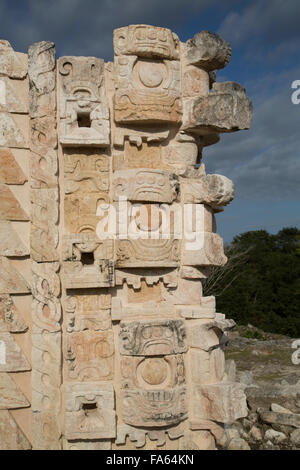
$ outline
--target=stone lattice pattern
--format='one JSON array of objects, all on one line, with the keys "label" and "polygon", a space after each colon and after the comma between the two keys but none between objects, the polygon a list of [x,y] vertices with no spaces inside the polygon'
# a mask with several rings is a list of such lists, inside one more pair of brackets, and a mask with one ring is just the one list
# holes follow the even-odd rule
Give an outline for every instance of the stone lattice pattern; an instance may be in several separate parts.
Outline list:
[{"label": "stone lattice pattern", "polygon": [[[202,158],[203,148],[218,142],[220,133],[249,129],[253,109],[244,88],[235,82],[216,83],[216,70],[223,68],[230,60],[231,48],[221,37],[204,30],[184,44],[168,29],[145,25],[131,25],[114,31],[114,63],[107,63],[96,57],[61,57],[57,61],[53,42],[42,42],[31,45],[27,55],[14,52],[7,40],[0,43],[0,448],[9,449],[212,449],[223,439],[224,426],[248,414],[243,388],[236,382],[232,368],[226,371],[223,349],[225,332],[233,326],[222,314],[216,313],[214,297],[203,297],[201,281],[207,277],[211,266],[221,266],[226,263],[221,237],[216,233],[215,214],[233,200],[233,183],[224,176],[206,174]],[[115,207],[119,231],[116,239],[101,239],[95,234],[105,230],[102,208],[109,204]],[[179,236],[174,214],[179,210],[184,214],[184,234],[189,228],[201,243],[196,250],[191,248],[189,239]],[[162,238],[162,215],[157,208],[159,204],[171,218],[169,238]],[[146,237],[133,239],[121,229],[132,223]],[[143,203],[144,214],[132,219],[138,203]]]}]

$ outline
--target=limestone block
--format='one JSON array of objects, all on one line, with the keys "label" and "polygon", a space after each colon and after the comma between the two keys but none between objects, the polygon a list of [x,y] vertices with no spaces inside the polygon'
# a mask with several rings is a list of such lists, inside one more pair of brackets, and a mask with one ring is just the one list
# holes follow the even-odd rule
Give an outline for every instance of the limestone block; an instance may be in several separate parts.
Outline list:
[{"label": "limestone block", "polygon": [[205,279],[210,276],[209,275],[209,267],[200,268],[192,266],[182,266],[180,272],[181,277],[185,279]]},{"label": "limestone block", "polygon": [[169,389],[143,390],[135,389],[121,390],[121,396],[122,414],[124,422],[133,426],[148,427],[158,427],[176,424],[185,419],[187,415],[187,393],[185,385]]},{"label": "limestone block", "polygon": [[106,287],[114,286],[114,268],[112,260],[113,256],[113,244],[112,240],[101,241],[92,233],[80,233],[82,234],[65,235],[64,239],[63,256],[64,260],[63,267],[64,269],[63,274],[64,284],[67,289]]},{"label": "limestone block", "polygon": [[117,298],[113,298],[112,303],[111,316],[113,321],[130,320],[139,320],[141,316],[145,319],[146,318],[161,318],[162,315],[165,318],[173,318],[177,313],[176,307],[167,304],[166,302],[160,303],[159,300],[155,301],[150,300],[142,303],[135,302],[137,303],[125,303],[123,299]]},{"label": "limestone block", "polygon": [[11,80],[7,77],[1,76],[0,81],[0,110],[11,113],[23,114],[28,113],[28,84],[27,80],[20,81],[15,80]]},{"label": "limestone block", "polygon": [[27,331],[28,327],[26,323],[21,316],[13,301],[11,296],[7,294],[0,294],[0,332],[18,333]]},{"label": "limestone block", "polygon": [[0,450],[28,450],[32,448],[30,443],[13,418],[10,413],[6,410],[0,410]]},{"label": "limestone block", "polygon": [[156,357],[125,356],[121,358],[120,364],[121,380],[121,389],[133,389],[137,388],[142,389],[160,390],[170,388],[184,384],[185,380],[184,358],[182,354],[172,356]]},{"label": "limestone block", "polygon": [[105,439],[101,440],[83,441],[67,441],[66,448],[66,450],[74,451],[78,450],[85,451],[91,451],[104,450],[106,451],[111,450],[112,447],[111,440]]},{"label": "limestone block", "polygon": [[55,426],[55,418],[57,421],[56,427],[59,429],[59,421],[58,417],[61,407],[61,396],[60,392],[61,378],[61,332],[51,332],[43,331],[43,333],[32,333],[32,412],[43,413],[45,418],[45,425],[47,425],[48,418]]},{"label": "limestone block", "polygon": [[187,334],[188,342],[189,346],[193,348],[197,348],[201,349],[205,351],[210,351],[219,345],[220,339],[222,335],[222,331],[218,327],[217,323],[214,321],[209,321],[204,323],[196,320],[187,322]]},{"label": "limestone block", "polygon": [[97,193],[109,190],[109,157],[105,154],[98,151],[92,151],[82,152],[82,149],[72,149],[72,152],[65,153],[64,166],[64,176],[65,194],[97,192]]},{"label": "limestone block", "polygon": [[107,105],[104,90],[104,60],[92,57],[73,57],[67,56],[59,59],[60,115],[60,141],[63,146],[90,146],[105,147],[109,145],[110,138],[109,109]]},{"label": "limestone block", "polygon": [[179,425],[167,428],[166,430],[151,430],[136,428],[126,424],[119,424],[117,427],[117,432],[116,445],[126,444],[126,437],[128,436],[131,441],[137,443],[134,445],[138,448],[144,447],[146,443],[146,438],[147,434],[151,441],[157,440],[157,447],[164,446],[166,442],[166,438],[167,434],[171,439],[177,439],[184,435],[184,429],[181,422]]},{"label": "limestone block", "polygon": [[102,331],[98,331],[84,330],[86,331],[75,332],[67,335],[67,341],[65,355],[67,370],[66,372],[68,380],[81,381],[112,380],[114,371],[114,338],[112,330]]},{"label": "limestone block", "polygon": [[223,240],[218,234],[209,232],[194,232],[190,235],[194,239],[186,240],[183,246],[182,262],[186,265],[197,266],[222,266],[227,263],[227,258],[224,253],[223,244]]},{"label": "limestone block", "polygon": [[199,385],[194,385],[192,389],[191,401],[192,411],[193,420],[201,419],[212,420],[222,423],[231,423],[239,418],[246,417],[248,413],[246,399],[246,397],[240,384],[236,383],[219,383],[221,384]]},{"label": "limestone block", "polygon": [[29,89],[30,101],[30,114],[31,118],[39,118],[51,115],[51,114],[55,116],[56,106],[56,53],[54,43],[47,41],[41,41],[30,46],[28,52],[28,61],[30,85]]},{"label": "limestone block", "polygon": [[217,210],[229,204],[234,199],[234,187],[232,181],[226,177],[221,175],[212,174],[198,180],[184,179],[181,182],[181,189],[182,199],[184,203],[203,203],[208,205]]},{"label": "limestone block", "polygon": [[179,449],[182,450],[202,450],[200,451],[207,450],[216,450],[214,437],[210,432],[206,431],[194,431],[192,432],[186,432],[183,437],[179,441]]},{"label": "limestone block", "polygon": [[37,262],[48,261],[58,261],[58,256],[57,249],[59,236],[58,229],[58,217],[59,219],[58,203],[59,199],[58,190],[53,188],[44,188],[42,189],[33,189],[31,192],[31,233],[30,238],[32,258]]},{"label": "limestone block", "polygon": [[25,408],[30,406],[30,404],[25,396],[8,373],[0,373],[0,410],[7,409],[12,409]]},{"label": "limestone block", "polygon": [[59,269],[59,263],[36,263],[32,260],[32,292],[33,298],[32,307],[33,331],[42,331],[44,330],[54,332],[61,330],[60,322],[61,318],[61,307],[59,298],[60,294],[60,281],[58,273]]},{"label": "limestone block", "polygon": [[201,305],[203,297],[202,296],[202,284],[196,279],[186,279],[178,278],[178,284],[177,289],[171,288],[173,287],[168,288],[164,286],[162,288],[162,300],[171,305],[177,305],[181,307],[192,306],[191,308],[199,308]]},{"label": "limestone block", "polygon": [[231,56],[231,47],[225,40],[218,35],[209,31],[202,31],[198,33],[184,45],[184,56],[187,63],[196,65],[208,71],[212,71],[224,68],[230,60]]},{"label": "limestone block", "polygon": [[114,52],[116,56],[121,55],[134,55],[151,59],[159,58],[172,59],[179,59],[180,47],[179,40],[176,34],[172,33],[169,29],[147,25],[140,24],[136,25],[132,25],[114,30],[114,35],[113,39],[114,47]]},{"label": "limestone block", "polygon": [[146,201],[153,202],[170,203],[176,199],[179,188],[177,178],[172,174],[168,172],[159,170],[145,169],[142,168],[138,170],[132,169],[115,171],[113,177],[114,200],[117,201],[122,196],[131,201]]},{"label": "limestone block", "polygon": [[24,244],[17,233],[14,229],[10,221],[0,220],[0,256],[19,257],[29,255],[29,248],[26,246]]},{"label": "limestone block", "polygon": [[74,440],[107,439],[116,437],[116,421],[114,407],[114,394],[113,385],[109,383],[97,382],[91,382],[87,384],[83,383],[71,384],[65,384],[66,411],[65,416],[65,435],[68,440]]},{"label": "limestone block", "polygon": [[6,184],[23,185],[27,179],[22,170],[18,164],[14,156],[14,150],[7,148],[0,148],[0,182]]},{"label": "limestone block", "polygon": [[261,419],[264,423],[273,424],[277,424],[295,427],[296,428],[300,428],[300,415],[287,413],[278,412],[270,411],[266,411],[260,408],[259,413]]},{"label": "limestone block", "polygon": [[199,68],[193,65],[184,64],[183,68],[182,91],[183,98],[197,97],[202,96],[206,96],[209,94],[210,84],[210,76],[208,72],[202,68]]},{"label": "limestone block", "polygon": [[132,322],[121,322],[119,338],[120,340],[120,350],[121,354],[126,355],[143,356],[158,355],[179,354],[187,351],[185,324],[183,320],[144,320]]},{"label": "limestone block", "polygon": [[218,348],[213,350],[209,352],[202,350],[191,348],[188,352],[191,370],[191,375],[193,383],[200,384],[213,384],[222,381],[225,371],[225,363],[224,352]]},{"label": "limestone block", "polygon": [[53,414],[52,411],[45,411],[41,412],[32,412],[32,441],[34,450],[61,450],[61,436],[60,421],[60,417]]},{"label": "limestone block", "polygon": [[0,146],[3,147],[26,148],[28,147],[26,140],[23,133],[23,129],[20,129],[18,120],[12,115],[5,112],[0,112]]},{"label": "limestone block", "polygon": [[21,293],[25,294],[30,292],[30,288],[25,280],[21,275],[13,266],[10,261],[6,257],[0,256],[0,292],[3,294],[21,294]]},{"label": "limestone block", "polygon": [[233,82],[216,82],[213,86],[212,91],[207,97],[193,98],[184,100],[183,107],[183,122],[182,129],[187,131],[194,132],[204,135],[211,132],[232,132],[240,130],[249,129],[252,117],[252,105],[251,100],[247,97],[245,88],[238,84]]},{"label": "limestone block", "polygon": [[5,40],[0,40],[0,69],[2,74],[11,78],[17,79],[21,79],[25,78],[27,74],[27,70],[22,61],[19,54],[15,53],[9,42]]},{"label": "limestone block", "polygon": [[115,67],[116,89],[114,100],[114,118],[117,123],[140,123],[173,122],[180,123],[182,116],[182,107],[180,89],[180,82],[181,78],[179,61],[158,59],[152,61],[140,58],[135,55],[121,55],[115,57]]},{"label": "limestone block", "polygon": [[67,330],[70,334],[75,331],[91,330],[98,331],[103,331],[111,328],[111,317],[110,313],[111,303],[111,295],[103,293],[99,294],[98,291],[94,292],[90,288],[88,295],[81,294],[77,295],[67,296],[64,304],[67,315]]},{"label": "limestone block", "polygon": [[32,189],[57,188],[58,182],[58,162],[56,146],[57,146],[57,141],[56,122],[55,117],[50,115],[31,119],[31,125],[30,146],[31,150],[30,165],[30,184]]},{"label": "limestone block", "polygon": [[29,217],[21,206],[19,202],[14,195],[10,188],[4,184],[0,184],[0,219],[4,220],[27,221],[29,220]]},{"label": "limestone block", "polygon": [[217,423],[213,421],[202,419],[193,419],[193,417],[192,416],[189,420],[189,425],[190,429],[194,431],[197,430],[209,430],[215,438],[217,443],[221,444],[224,438],[225,431],[224,427],[221,423]]},{"label": "limestone block", "polygon": [[27,360],[22,351],[10,333],[4,333],[0,332],[0,372],[16,372],[27,371],[32,370]]}]

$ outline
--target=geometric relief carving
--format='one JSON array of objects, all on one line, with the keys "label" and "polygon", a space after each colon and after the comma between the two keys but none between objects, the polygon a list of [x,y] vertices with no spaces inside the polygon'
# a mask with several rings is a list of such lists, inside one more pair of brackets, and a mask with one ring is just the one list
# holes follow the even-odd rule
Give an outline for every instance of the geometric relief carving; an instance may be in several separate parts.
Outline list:
[{"label": "geometric relief carving", "polygon": [[126,436],[128,436],[131,441],[136,443],[135,445],[137,449],[145,446],[146,442],[146,438],[147,434],[151,441],[157,440],[157,447],[163,446],[166,442],[167,434],[171,440],[176,439],[184,435],[184,428],[181,422],[179,425],[171,427],[165,430],[151,430],[136,428],[126,424],[119,424],[117,427],[117,434],[116,445],[126,444]]},{"label": "geometric relief carving", "polygon": [[90,383],[67,384],[65,387],[66,411],[65,416],[65,435],[68,440],[87,440],[116,438],[116,420],[114,408],[114,394],[113,385],[109,383],[97,382],[88,382]]},{"label": "geometric relief carving", "polygon": [[155,272],[150,269],[135,269],[131,271],[124,269],[116,269],[115,272],[115,282],[117,286],[122,286],[125,281],[128,286],[132,286],[134,290],[140,289],[143,281],[149,286],[153,286],[153,285],[158,283],[161,278],[164,284],[168,287],[173,288],[177,287],[178,272],[176,269],[172,269],[160,270],[156,269]]},{"label": "geometric relief carving", "polygon": [[14,333],[25,332],[28,328],[28,326],[20,315],[10,295],[6,294],[0,294],[0,332],[7,332]]},{"label": "geometric relief carving", "polygon": [[178,183],[175,176],[166,171],[147,169],[130,170],[123,170],[115,171],[113,176],[114,192],[114,200],[118,200],[119,196],[125,196],[128,200],[135,201],[145,201],[170,203],[177,197]]},{"label": "geometric relief carving", "polygon": [[22,351],[10,333],[0,333],[0,372],[14,372],[27,371],[32,370],[27,360]]},{"label": "geometric relief carving", "polygon": [[193,266],[222,266],[227,263],[227,258],[224,253],[223,245],[223,241],[220,235],[211,232],[197,231],[198,232],[193,232],[194,240],[191,244],[191,249],[187,248],[187,243],[182,244],[184,247],[182,255],[182,260],[183,264]]},{"label": "geometric relief carving", "polygon": [[14,157],[13,150],[6,148],[0,148],[0,182],[8,184],[20,184],[20,185],[24,184],[27,179],[23,172],[21,168]]},{"label": "geometric relief carving", "polygon": [[4,294],[25,294],[30,292],[30,289],[26,281],[18,271],[14,267],[9,259],[3,256],[0,256],[0,292]]},{"label": "geometric relief carving", "polygon": [[65,356],[67,368],[67,377],[69,380],[82,381],[110,380],[113,378],[114,362],[114,338],[112,330],[104,331],[98,331],[84,330],[86,331],[75,332],[67,335],[67,342]]},{"label": "geometric relief carving", "polygon": [[0,373],[0,409],[12,409],[25,408],[30,406],[30,404],[25,396],[18,387],[14,381],[9,374],[4,373]]},{"label": "geometric relief carving", "polygon": [[68,289],[106,287],[114,286],[113,261],[113,240],[107,240],[101,241],[92,233],[82,233],[80,234],[65,235],[64,239],[63,256],[65,260],[63,264],[64,268],[63,274],[65,287]]},{"label": "geometric relief carving", "polygon": [[10,221],[0,220],[0,255],[5,256],[12,256],[19,257],[29,255],[29,247],[25,246],[21,239],[13,227]]},{"label": "geometric relief carving", "polygon": [[111,328],[111,318],[110,314],[111,302],[111,294],[99,293],[100,292],[95,293],[67,296],[65,303],[65,310],[67,314],[67,332],[71,333],[75,331],[92,330],[96,331],[103,330],[101,331]]},{"label": "geometric relief carving", "polygon": [[105,99],[104,80],[104,60],[92,57],[68,57],[59,58],[60,107],[60,141],[63,146],[108,146],[110,141],[109,110]]},{"label": "geometric relief carving", "polygon": [[29,216],[25,212],[9,187],[4,184],[0,184],[0,218],[6,220],[19,221],[29,221]]},{"label": "geometric relief carving", "polygon": [[32,290],[33,300],[32,307],[33,329],[36,331],[41,331],[45,330],[54,332],[59,330],[60,332],[61,306],[59,298],[60,292],[60,279],[58,274],[59,268],[59,263],[35,263],[33,260],[32,265]]},{"label": "geometric relief carving", "polygon": [[5,410],[0,410],[0,450],[27,450],[31,449],[31,444],[13,418],[9,411]]},{"label": "geometric relief carving", "polygon": [[145,356],[160,355],[179,354],[187,351],[185,326],[183,320],[145,320],[130,322],[121,321],[119,337],[120,339],[120,351],[122,355]]}]

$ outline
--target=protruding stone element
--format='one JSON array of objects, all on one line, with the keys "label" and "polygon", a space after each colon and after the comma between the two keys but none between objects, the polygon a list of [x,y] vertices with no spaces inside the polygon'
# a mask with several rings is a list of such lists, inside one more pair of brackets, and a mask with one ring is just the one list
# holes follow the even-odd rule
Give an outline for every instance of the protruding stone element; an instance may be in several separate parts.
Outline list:
[{"label": "protruding stone element", "polygon": [[1,183],[17,185],[23,185],[27,179],[14,157],[12,149],[4,148],[0,148],[0,181]]},{"label": "protruding stone element", "polygon": [[28,327],[26,323],[21,316],[13,301],[11,296],[7,294],[0,294],[0,332],[18,333],[27,331]]},{"label": "protruding stone element", "polygon": [[65,287],[69,289],[84,288],[109,287],[114,286],[114,268],[112,260],[113,256],[113,245],[111,240],[100,241],[94,234],[86,233],[81,234],[65,235],[63,256],[65,260],[63,264],[64,269],[63,274]]},{"label": "protruding stone element", "polygon": [[5,410],[0,410],[0,450],[28,450],[32,448],[30,443],[13,418],[9,411]]},{"label": "protruding stone element", "polygon": [[194,385],[192,392],[192,416],[195,421],[199,418],[216,421],[222,423],[231,423],[240,418],[247,416],[248,412],[247,408],[246,397],[240,384],[236,383],[217,383],[219,384],[201,385]]},{"label": "protruding stone element", "polygon": [[65,354],[65,358],[67,362],[67,377],[68,381],[85,381],[112,380],[114,371],[114,340],[112,330],[104,331],[93,331],[88,330],[84,331],[76,332],[67,335],[67,342]]},{"label": "protruding stone element", "polygon": [[0,220],[0,256],[17,257],[29,255],[29,247],[26,247],[11,223],[10,221]]},{"label": "protruding stone element", "polygon": [[27,360],[22,351],[10,333],[0,333],[0,372],[16,372],[27,371],[32,370]]},{"label": "protruding stone element", "polygon": [[181,188],[182,198],[184,203],[203,203],[218,211],[231,202],[234,197],[234,187],[232,181],[225,176],[214,174],[208,174],[208,175],[197,180],[187,179],[182,179],[181,184]]},{"label": "protruding stone element", "polygon": [[187,334],[188,342],[189,346],[195,348],[199,348],[205,351],[210,351],[218,346],[222,333],[215,321],[209,321],[205,323],[200,321],[187,322]]},{"label": "protruding stone element", "polygon": [[[145,129],[136,127],[125,127],[120,125],[115,129],[114,142],[114,147],[124,147],[125,141],[129,141],[130,144],[135,146],[139,149],[142,147],[143,143],[152,144],[159,143],[164,141],[168,138],[170,130],[160,130],[160,128],[154,127]],[[136,166],[140,168],[140,165]]]},{"label": "protruding stone element", "polygon": [[192,266],[222,266],[226,264],[227,258],[224,253],[223,242],[222,238],[218,234],[209,232],[195,232],[193,241],[189,241],[184,243],[184,248],[182,258],[184,264]]},{"label": "protruding stone element", "polygon": [[138,25],[132,25],[114,30],[114,52],[116,56],[123,55],[133,55],[150,59],[155,59],[159,58],[166,59],[179,59],[179,40],[176,34],[172,33],[170,29],[153,26],[140,24]]},{"label": "protruding stone element", "polygon": [[11,78],[18,79],[22,79],[26,77],[27,73],[26,67],[23,62],[20,58],[20,54],[16,54],[8,41],[4,40],[0,40],[0,69],[2,74]]},{"label": "protruding stone element", "polygon": [[61,144],[65,146],[88,146],[105,147],[109,145],[110,139],[109,110],[106,101],[104,86],[104,60],[93,57],[71,57],[67,56],[59,59],[60,105],[60,125],[61,129],[60,138]]},{"label": "protruding stone element", "polygon": [[0,259],[0,293],[5,294],[21,294],[21,293],[25,294],[30,292],[30,288],[25,280],[21,275],[13,266],[11,262],[5,257],[1,256]]},{"label": "protruding stone element", "polygon": [[116,438],[116,421],[114,407],[114,394],[113,385],[109,383],[97,382],[67,384],[65,387],[66,407],[65,420],[65,435],[68,440],[87,440]]},{"label": "protruding stone element", "polygon": [[30,404],[25,396],[8,373],[0,373],[0,410],[7,409],[12,409],[25,408],[30,406]]},{"label": "protruding stone element", "polygon": [[231,47],[225,40],[218,35],[206,30],[198,33],[184,45],[184,56],[188,64],[196,65],[208,71],[212,71],[224,68],[230,60],[231,56]]},{"label": "protruding stone element", "polygon": [[251,100],[247,97],[245,88],[238,84],[233,82],[217,82],[213,84],[212,91],[207,97],[191,98],[184,101],[184,112],[182,129],[204,135],[208,133],[223,132],[233,132],[235,131],[249,129],[252,118],[252,105]]},{"label": "protruding stone element", "polygon": [[176,354],[186,352],[187,348],[185,326],[183,320],[156,320],[151,321],[141,320],[142,321],[130,322],[121,322],[120,327],[120,350],[121,354],[142,356],[155,355],[161,355]]},{"label": "protruding stone element", "polygon": [[199,349],[191,348],[189,351],[189,355],[191,367],[191,372],[193,383],[200,384],[214,384],[222,381],[224,376],[225,370],[225,363],[224,352],[220,348],[214,349],[209,352]]},{"label": "protruding stone element", "polygon": [[113,176],[114,194],[114,200],[118,200],[121,196],[125,197],[130,201],[134,201],[170,203],[177,198],[177,192],[179,188],[177,178],[172,174],[168,172],[159,170],[143,169],[135,170],[134,168],[129,170],[125,170],[115,171]]}]

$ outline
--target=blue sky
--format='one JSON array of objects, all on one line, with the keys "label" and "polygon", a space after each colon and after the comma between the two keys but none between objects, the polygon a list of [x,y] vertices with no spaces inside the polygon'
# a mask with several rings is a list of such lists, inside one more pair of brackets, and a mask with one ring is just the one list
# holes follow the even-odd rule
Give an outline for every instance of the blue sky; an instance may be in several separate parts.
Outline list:
[{"label": "blue sky", "polygon": [[42,40],[50,40],[56,43],[57,55],[92,55],[109,60],[113,59],[112,38],[112,29],[130,24],[141,23],[170,27],[184,42],[198,32],[207,29],[220,34],[232,45],[233,52],[230,64],[216,75],[218,81],[235,81],[244,85],[254,104],[253,124],[251,130],[222,136],[218,144],[204,150],[203,158],[207,172],[224,174],[235,182],[235,199],[222,214],[217,214],[218,232],[229,242],[234,235],[250,230],[265,229],[274,233],[285,226],[300,226],[300,105],[293,105],[291,101],[291,85],[294,80],[300,80],[300,62],[299,58],[300,44],[300,0],[113,0],[0,0],[0,21],[2,38],[9,40],[16,50],[26,52],[30,44]]}]

